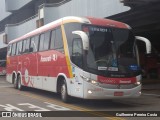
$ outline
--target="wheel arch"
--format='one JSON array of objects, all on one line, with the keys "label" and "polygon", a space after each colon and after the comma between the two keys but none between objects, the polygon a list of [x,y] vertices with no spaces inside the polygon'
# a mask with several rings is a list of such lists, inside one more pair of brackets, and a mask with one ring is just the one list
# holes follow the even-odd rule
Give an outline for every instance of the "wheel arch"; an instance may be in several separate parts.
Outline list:
[{"label": "wheel arch", "polygon": [[[65,80],[68,87],[67,80],[67,78],[65,74],[63,73],[59,73],[61,74],[58,74],[57,78],[57,82],[56,89],[57,93],[60,93],[60,89],[62,84],[64,81]],[[68,88],[67,86],[67,90],[68,92]]]}]

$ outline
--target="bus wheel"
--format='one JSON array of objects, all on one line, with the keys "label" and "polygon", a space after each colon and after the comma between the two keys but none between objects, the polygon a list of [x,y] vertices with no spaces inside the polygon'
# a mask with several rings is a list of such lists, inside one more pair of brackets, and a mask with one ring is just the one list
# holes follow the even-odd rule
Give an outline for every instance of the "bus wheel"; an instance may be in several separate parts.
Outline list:
[{"label": "bus wheel", "polygon": [[20,90],[22,90],[23,87],[21,83],[21,77],[22,76],[18,75],[17,80],[17,85],[18,83],[17,88]]},{"label": "bus wheel", "polygon": [[64,80],[61,86],[61,97],[62,101],[67,103],[68,101],[69,103],[69,96],[67,90],[67,86],[65,80]]},{"label": "bus wheel", "polygon": [[15,76],[13,77],[14,81],[13,79],[14,83],[14,88],[17,89],[18,87],[18,83],[16,77]]}]

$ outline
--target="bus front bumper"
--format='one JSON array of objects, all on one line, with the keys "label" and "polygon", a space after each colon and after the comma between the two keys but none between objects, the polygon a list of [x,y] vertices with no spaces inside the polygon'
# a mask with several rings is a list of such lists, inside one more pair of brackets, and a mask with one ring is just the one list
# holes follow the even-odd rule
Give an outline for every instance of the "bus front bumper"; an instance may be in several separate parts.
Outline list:
[{"label": "bus front bumper", "polygon": [[84,86],[84,99],[112,99],[127,98],[132,98],[139,97],[141,94],[141,85],[135,87],[130,89],[110,89],[104,88],[97,86],[94,85],[86,82]]}]

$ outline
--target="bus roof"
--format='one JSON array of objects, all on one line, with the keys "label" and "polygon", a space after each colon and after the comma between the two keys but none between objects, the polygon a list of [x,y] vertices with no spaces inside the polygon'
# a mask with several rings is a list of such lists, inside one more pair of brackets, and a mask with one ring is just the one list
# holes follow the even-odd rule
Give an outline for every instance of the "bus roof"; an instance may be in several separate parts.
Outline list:
[{"label": "bus roof", "polygon": [[127,24],[120,22],[108,19],[98,18],[90,17],[86,17],[91,23],[91,24],[103,26],[115,27],[116,28],[123,28],[128,29],[129,28]]},{"label": "bus roof", "polygon": [[113,21],[115,20],[105,19],[100,18],[88,17],[81,17],[67,16],[69,17],[65,17],[52,22],[45,25],[30,32],[24,35],[9,42],[9,44],[16,42],[23,39],[27,39],[29,37],[39,34],[48,30],[50,30],[56,27],[61,25],[63,22],[63,24],[67,23],[76,22],[90,24],[98,25],[103,26],[108,26],[118,28],[123,28],[127,29],[129,28],[128,25],[125,24],[121,22]]}]

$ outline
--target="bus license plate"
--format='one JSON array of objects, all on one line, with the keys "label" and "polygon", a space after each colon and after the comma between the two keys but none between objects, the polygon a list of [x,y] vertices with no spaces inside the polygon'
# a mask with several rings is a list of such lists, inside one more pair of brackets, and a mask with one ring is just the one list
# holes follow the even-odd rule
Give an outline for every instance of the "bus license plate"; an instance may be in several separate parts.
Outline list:
[{"label": "bus license plate", "polygon": [[114,92],[114,96],[123,96],[123,92]]}]

